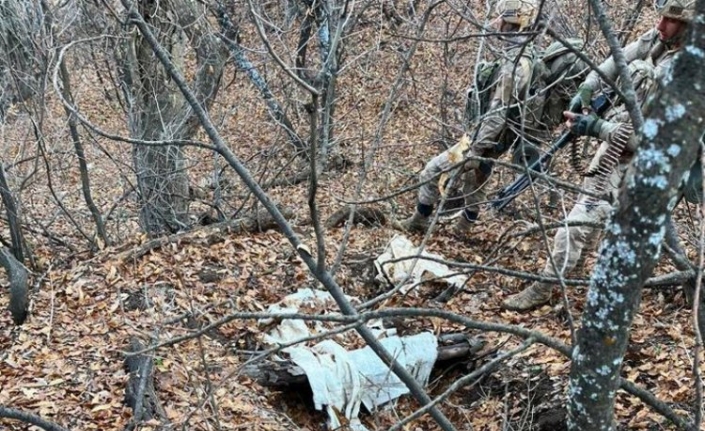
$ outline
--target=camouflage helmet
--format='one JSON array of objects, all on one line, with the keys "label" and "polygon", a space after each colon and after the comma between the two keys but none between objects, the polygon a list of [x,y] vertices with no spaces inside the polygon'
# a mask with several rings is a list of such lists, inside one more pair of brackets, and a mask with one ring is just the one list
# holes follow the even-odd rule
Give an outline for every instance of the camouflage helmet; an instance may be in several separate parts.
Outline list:
[{"label": "camouflage helmet", "polygon": [[660,16],[686,22],[690,22],[694,16],[695,8],[695,0],[655,0],[656,8]]},{"label": "camouflage helmet", "polygon": [[497,11],[500,18],[505,22],[518,25],[520,32],[533,24],[537,16],[538,10],[537,0],[499,0],[497,7]]}]

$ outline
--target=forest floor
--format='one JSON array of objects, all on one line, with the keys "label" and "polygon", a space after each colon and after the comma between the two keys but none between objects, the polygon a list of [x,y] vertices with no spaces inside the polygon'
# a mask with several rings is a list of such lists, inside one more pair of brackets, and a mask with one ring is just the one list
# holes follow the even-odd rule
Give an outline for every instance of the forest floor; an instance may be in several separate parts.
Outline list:
[{"label": "forest floor", "polygon": [[[262,312],[285,296],[305,287],[320,288],[285,238],[276,228],[257,233],[208,235],[205,226],[136,258],[128,256],[148,241],[138,228],[135,198],[122,201],[110,226],[115,243],[93,253],[81,245],[73,252],[30,235],[36,257],[29,320],[20,327],[13,327],[8,311],[0,312],[0,404],[34,413],[70,429],[123,430],[133,414],[123,403],[128,375],[123,366],[124,353],[133,337],[162,342],[185,336],[234,312]],[[357,69],[339,80],[341,91],[339,149],[351,164],[327,172],[319,179],[317,200],[323,221],[348,201],[381,198],[412,184],[427,160],[442,150],[436,125],[439,68],[439,50],[421,45],[381,142],[375,142],[375,131],[394,75],[381,72],[399,68],[399,58],[391,46],[360,62]],[[206,334],[155,350],[154,386],[172,429],[324,430],[325,415],[313,409],[309,392],[264,388],[243,374],[243,366],[262,345],[263,328],[253,319],[235,319]],[[570,360],[547,347],[535,344],[474,385],[460,389],[439,407],[460,430],[552,430],[561,428]],[[636,316],[622,375],[646,389],[684,415],[691,411],[695,396],[692,372],[694,337],[691,312],[680,288],[645,289],[640,311]],[[523,230],[537,219],[529,191],[502,213],[485,212],[470,235],[459,239],[451,233],[449,221],[442,221],[427,241],[425,249],[451,260],[538,273],[547,259],[546,244],[539,233],[503,241],[505,232]],[[578,327],[587,288],[568,288],[569,309],[555,297],[553,303],[526,314],[500,310],[501,300],[527,286],[526,280],[481,270],[442,308],[478,321],[518,325],[571,344],[570,314]],[[281,136],[256,121],[268,121],[263,105],[244,79],[232,81],[233,71],[229,70],[213,113],[228,143],[256,174],[270,176],[287,161]],[[335,277],[348,295],[367,300],[391,288],[373,280],[371,262],[398,232],[386,225],[353,225],[346,240],[344,226],[325,229],[327,264],[333,265],[342,244],[346,244]],[[407,318],[395,322],[406,333],[430,331],[435,334],[461,332],[486,342],[480,358],[436,368],[427,387],[431,396],[441,394],[454,380],[522,343],[510,335],[471,330],[433,318]],[[130,152],[128,145],[97,139],[106,150],[91,149],[95,196],[105,211],[125,189],[125,182],[111,180],[129,176]],[[293,210],[292,225],[309,249],[315,250],[315,237],[308,209],[308,183],[267,190],[279,205]],[[615,411],[620,429],[651,430],[673,429],[665,419],[635,398],[620,391]],[[79,179],[71,157],[58,156],[54,171],[77,218],[88,225],[90,218],[80,202]],[[408,395],[374,413],[362,412],[362,422],[371,430],[384,430],[419,407]],[[439,307],[433,300],[445,286],[427,281],[406,295],[394,295],[377,307]],[[224,163],[203,151],[190,150],[192,181],[205,202],[213,198],[208,183],[214,163]],[[25,212],[38,221],[57,213],[44,180],[34,180]],[[561,221],[575,197],[566,192],[555,208],[549,207],[546,185],[537,185],[541,214],[545,222]],[[405,217],[414,209],[415,191],[370,204],[393,217]],[[96,123],[116,115],[96,91],[87,91],[79,98]],[[234,208],[254,205],[234,173],[226,169],[222,181]],[[696,230],[695,209],[679,206],[674,215],[685,239]],[[6,131],[5,150],[16,156],[22,153],[26,140],[19,127]],[[467,58],[447,72],[458,107]],[[59,215],[51,231],[68,241],[78,241],[71,225]],[[497,168],[490,189],[495,191],[514,178],[509,171]],[[427,414],[404,429],[416,431],[439,429]],[[588,250],[585,266],[572,277],[587,278],[595,262],[596,250]],[[561,156],[554,171],[567,180],[578,182]],[[68,146],[65,130],[55,134],[56,154]],[[26,424],[0,419],[0,429],[26,430]],[[665,260],[656,271],[661,275],[674,270]],[[139,425],[140,430],[158,429],[158,420]],[[361,164],[373,149],[376,153],[366,170]],[[0,296],[0,310],[7,308],[8,294]],[[29,120],[19,114],[13,121],[26,126]],[[206,205],[193,204],[194,214],[207,209]],[[355,187],[365,177],[361,194],[355,195]],[[305,166],[296,160],[289,174]],[[422,235],[408,236],[418,246]],[[124,164],[106,160],[105,152]]]}]

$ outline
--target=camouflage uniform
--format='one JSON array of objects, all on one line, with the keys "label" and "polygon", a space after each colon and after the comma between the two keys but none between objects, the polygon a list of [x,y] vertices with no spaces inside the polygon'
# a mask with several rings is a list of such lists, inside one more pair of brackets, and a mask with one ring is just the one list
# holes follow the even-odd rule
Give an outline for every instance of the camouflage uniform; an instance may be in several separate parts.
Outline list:
[{"label": "camouflage uniform", "polygon": [[[602,142],[591,162],[588,172],[593,171],[606,162],[605,155],[610,147],[618,143],[623,144],[625,148],[614,165],[600,176],[586,177],[583,182],[583,189],[601,194],[602,199],[580,194],[576,203],[568,215],[566,222],[587,222],[603,224],[609,215],[628,165],[638,144],[638,140],[633,131],[625,104],[617,104],[614,108],[608,111],[598,133]],[[677,50],[670,50],[659,40],[657,32],[654,28],[626,47],[624,51],[636,87],[638,100],[644,105],[646,101],[656,90],[658,80],[662,78],[669,67]],[[557,269],[561,276],[575,268],[579,262],[584,249],[596,243],[601,230],[588,226],[572,226],[558,229],[555,235],[552,257]],[[506,299],[501,306],[506,309],[521,311],[530,310],[549,301],[553,291],[553,284],[536,282],[523,291]],[[614,61],[611,57],[598,67],[613,80],[617,78],[618,70]],[[592,71],[583,83],[593,89],[600,88],[601,82],[596,71]],[[557,276],[549,259],[541,275],[545,277]]]},{"label": "camouflage uniform", "polygon": [[[502,60],[490,77],[489,85],[477,90],[490,91],[492,95],[486,107],[486,113],[475,126],[472,133],[463,137],[459,143],[430,161],[420,175],[421,185],[418,194],[417,210],[411,217],[395,226],[404,230],[425,230],[434,205],[438,202],[447,185],[448,178],[459,174],[466,207],[456,226],[456,232],[463,233],[469,229],[477,217],[479,210],[478,204],[485,201],[484,188],[491,173],[492,162],[473,160],[472,156],[495,159],[515,145],[521,154],[533,142],[538,142],[547,136],[546,127],[541,122],[544,92],[532,92],[533,84],[539,84],[534,75],[537,58],[531,45],[527,43],[527,36],[520,35],[512,38],[503,38],[507,45],[502,47]],[[497,5],[498,18],[494,23],[511,27],[511,31],[521,32],[529,29],[535,20],[538,9],[538,0],[500,0]]]},{"label": "camouflage uniform", "polygon": [[[522,101],[532,82],[533,61],[530,47],[525,48],[515,65],[515,59],[522,47],[517,47],[508,52],[508,58],[500,67],[492,87],[494,92],[489,107],[488,113],[478,126],[472,143],[467,139],[462,139],[455,146],[432,159],[420,174],[420,180],[423,184],[418,191],[418,202],[425,205],[434,206],[439,200],[446,176],[439,181],[442,172],[447,172],[463,160],[473,156],[494,159],[498,158],[514,145],[523,136],[528,142],[538,142],[546,137],[545,127],[540,123],[542,103],[539,96]],[[458,168],[466,207],[476,215],[478,211],[478,204],[486,201],[484,189],[492,169],[491,162],[470,159]]]}]

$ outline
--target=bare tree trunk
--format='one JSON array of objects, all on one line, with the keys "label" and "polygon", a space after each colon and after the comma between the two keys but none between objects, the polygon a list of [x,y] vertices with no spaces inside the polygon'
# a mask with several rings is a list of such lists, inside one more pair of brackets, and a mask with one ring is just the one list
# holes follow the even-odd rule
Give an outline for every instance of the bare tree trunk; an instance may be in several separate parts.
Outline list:
[{"label": "bare tree trunk", "polygon": [[0,162],[0,195],[5,206],[8,220],[12,246],[12,253],[19,262],[24,262],[23,243],[19,218],[16,205],[8,184],[3,164],[4,163]]},{"label": "bare tree trunk", "polygon": [[614,400],[619,383],[619,373],[628,342],[633,317],[639,307],[643,283],[650,276],[657,261],[671,211],[678,199],[678,188],[697,156],[700,138],[705,130],[705,77],[702,72],[705,43],[705,24],[702,20],[705,0],[697,0],[698,16],[693,20],[685,48],[674,61],[674,68],[643,129],[643,142],[631,165],[623,188],[620,193],[620,204],[610,223],[601,247],[599,260],[594,271],[583,317],[583,322],[572,356],[568,402],[568,429],[584,431],[615,429],[613,421]]},{"label": "bare tree trunk", "polygon": [[[93,200],[85,154],[79,133],[78,132],[76,118],[65,105],[64,109],[68,118],[69,131],[72,139],[79,164],[79,169],[83,196],[96,225],[96,230],[99,237],[105,246],[110,244],[102,215],[100,211]],[[70,76],[66,68],[64,59],[62,57],[60,67],[60,75],[63,87],[62,88],[63,97],[67,100],[72,100]]]},{"label": "bare tree trunk", "polygon": [[16,325],[21,325],[25,320],[27,315],[28,299],[28,279],[29,273],[22,263],[18,261],[12,253],[4,247],[0,247],[0,264],[7,272],[10,283],[10,296],[9,307],[13,320]]},{"label": "bare tree trunk", "polygon": [[[191,109],[154,55],[152,49],[139,33],[132,33],[123,53],[123,79],[129,96],[130,118],[130,132],[132,137],[144,141],[162,141],[161,145],[136,145],[133,150],[133,160],[142,201],[140,218],[143,229],[153,235],[187,229],[189,225],[189,180],[185,156],[181,147],[170,143],[191,138],[199,127]],[[209,26],[196,9],[196,3],[185,0],[177,0],[164,3],[153,0],[143,0],[138,2],[139,11],[168,52],[180,71],[184,70],[184,59],[190,43],[196,53],[198,69],[193,85],[203,106],[209,107],[219,87],[224,63],[224,57],[216,37],[208,33]]]}]

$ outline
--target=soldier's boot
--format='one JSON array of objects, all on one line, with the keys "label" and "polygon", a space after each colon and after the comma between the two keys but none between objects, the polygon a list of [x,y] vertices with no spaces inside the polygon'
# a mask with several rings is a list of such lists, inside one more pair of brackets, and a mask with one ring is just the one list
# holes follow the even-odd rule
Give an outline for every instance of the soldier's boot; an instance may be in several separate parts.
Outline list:
[{"label": "soldier's boot", "polygon": [[521,292],[511,296],[504,300],[501,305],[501,308],[509,310],[522,312],[532,310],[549,302],[552,296],[553,290],[553,285],[539,282],[535,282]]},{"label": "soldier's boot", "polygon": [[429,217],[422,214],[417,211],[415,211],[413,215],[406,219],[399,222],[395,223],[395,228],[409,232],[425,232],[428,227],[429,223]]},{"label": "soldier's boot", "polygon": [[410,232],[425,232],[429,226],[430,216],[433,212],[433,205],[423,204],[419,202],[413,215],[405,220],[400,221],[396,221],[393,223],[393,227],[399,230]]},{"label": "soldier's boot", "polygon": [[471,212],[464,210],[461,215],[457,219],[453,228],[453,233],[457,236],[463,237],[467,235],[472,229],[476,221],[478,216],[478,212]]}]

